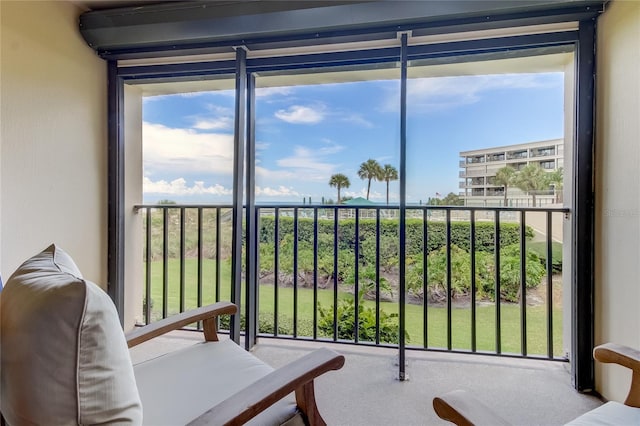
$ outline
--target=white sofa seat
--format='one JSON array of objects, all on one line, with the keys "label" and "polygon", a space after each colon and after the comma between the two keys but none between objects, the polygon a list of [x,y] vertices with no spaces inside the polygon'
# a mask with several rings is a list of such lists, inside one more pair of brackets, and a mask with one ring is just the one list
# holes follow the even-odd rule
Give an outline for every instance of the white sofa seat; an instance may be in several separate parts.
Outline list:
[{"label": "white sofa seat", "polygon": [[640,408],[632,407],[614,401],[610,401],[603,405],[580,416],[567,424],[567,426],[594,426],[598,425],[603,426],[636,426],[640,425]]},{"label": "white sofa seat", "polygon": [[[229,339],[217,342],[202,342],[134,365],[134,372],[143,408],[143,424],[157,426],[165,425],[170,426],[187,424],[209,409],[273,371],[273,368],[262,362]],[[295,399],[291,396],[278,402],[251,420],[248,424],[258,425],[305,424],[296,407]]]}]

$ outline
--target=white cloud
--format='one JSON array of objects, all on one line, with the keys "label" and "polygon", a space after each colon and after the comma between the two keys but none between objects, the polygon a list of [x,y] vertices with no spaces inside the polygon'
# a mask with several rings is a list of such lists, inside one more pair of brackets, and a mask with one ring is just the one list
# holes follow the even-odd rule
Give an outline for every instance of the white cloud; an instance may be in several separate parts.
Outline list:
[{"label": "white cloud", "polygon": [[225,116],[233,117],[234,111],[232,108],[226,107],[221,106],[217,104],[211,104],[211,103],[206,106],[208,111],[212,113],[220,115]]},{"label": "white cloud", "polygon": [[354,113],[354,114],[347,115],[341,118],[341,121],[358,125],[366,128],[370,128],[374,127],[374,124],[366,119],[360,114],[358,114]]},{"label": "white cloud", "polygon": [[208,112],[205,114],[196,115],[191,117],[194,122],[193,128],[200,130],[229,130],[233,128],[234,122],[234,113],[232,109],[215,104],[207,104],[206,108]]},{"label": "white cloud", "polygon": [[258,150],[264,150],[268,149],[271,145],[270,143],[264,142],[256,142],[255,145],[255,149]]},{"label": "white cloud", "polygon": [[286,109],[282,109],[275,112],[275,116],[279,119],[292,124],[315,124],[324,120],[325,114],[323,106],[318,106],[314,108],[308,106],[294,105]]},{"label": "white cloud", "polygon": [[256,165],[256,176],[262,179],[267,180],[288,180],[296,178],[296,174],[291,171],[287,170],[272,170]]},{"label": "white cloud", "polygon": [[312,181],[321,182],[328,181],[329,178],[340,165],[333,162],[327,161],[329,157],[344,150],[344,146],[335,143],[329,140],[324,140],[322,145],[316,148],[312,148],[300,146],[294,146],[292,155],[277,160],[278,169],[274,170],[259,166],[256,166],[256,175],[263,181]]},{"label": "white cloud", "polygon": [[208,133],[199,133],[191,129],[171,128],[158,124],[144,122],[143,127],[143,148],[144,168],[146,176],[157,171],[170,170],[174,173],[196,173],[200,172],[222,174],[231,174],[233,169],[233,136],[228,134]]},{"label": "white cloud", "polygon": [[323,158],[329,155],[340,151],[339,146],[325,147],[315,150],[300,146],[296,146],[292,156],[281,158],[276,162],[279,167],[291,169],[295,172],[296,178],[303,178],[306,180],[327,180],[337,166],[334,163],[323,161]]},{"label": "white cloud", "polygon": [[255,191],[256,195],[261,195],[275,197],[301,196],[300,194],[291,187],[287,187],[280,185],[276,189],[268,187],[262,187],[256,186]]},{"label": "white cloud", "polygon": [[[480,101],[484,92],[503,89],[520,89],[544,87],[553,84],[546,75],[536,74],[500,74],[498,75],[458,76],[446,77],[436,77],[413,79],[408,80],[407,93],[409,112],[416,111],[428,111],[454,108],[460,106],[472,104]],[[399,96],[394,92],[389,97],[383,108],[387,111],[398,111]]]},{"label": "white cloud", "polygon": [[143,192],[146,194],[157,194],[181,196],[196,195],[231,195],[233,191],[218,184],[211,186],[205,186],[204,182],[195,180],[193,186],[188,186],[186,180],[183,178],[178,178],[168,182],[164,180],[153,181],[147,177],[143,177]]},{"label": "white cloud", "polygon": [[255,92],[256,96],[257,97],[261,98],[279,95],[282,96],[287,96],[292,94],[293,92],[292,88],[288,87],[266,87],[264,88],[257,88]]},{"label": "white cloud", "polygon": [[232,129],[234,124],[234,120],[230,117],[219,117],[221,118],[207,119],[198,119],[193,126],[195,129],[204,130],[225,130]]},{"label": "white cloud", "polygon": [[323,139],[322,142],[326,145],[320,148],[313,151],[313,155],[317,156],[319,155],[323,156],[335,154],[344,151],[345,147],[334,142],[328,139]]}]

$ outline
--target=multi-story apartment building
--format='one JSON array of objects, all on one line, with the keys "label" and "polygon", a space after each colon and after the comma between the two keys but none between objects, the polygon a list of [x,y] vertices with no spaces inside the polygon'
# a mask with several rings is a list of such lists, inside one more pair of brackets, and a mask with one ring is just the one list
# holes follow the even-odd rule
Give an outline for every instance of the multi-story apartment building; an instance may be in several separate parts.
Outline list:
[{"label": "multi-story apartment building", "polygon": [[[520,170],[528,164],[533,163],[548,171],[553,171],[564,166],[564,139],[559,139],[549,140],[460,152],[460,186],[461,190],[460,195],[468,206],[502,206],[504,202],[504,187],[495,183],[496,172],[506,166],[512,167],[516,170]],[[507,187],[508,206],[530,206],[532,197],[515,187]],[[536,192],[536,205],[553,204],[556,200],[555,188],[551,187],[547,190]]]}]

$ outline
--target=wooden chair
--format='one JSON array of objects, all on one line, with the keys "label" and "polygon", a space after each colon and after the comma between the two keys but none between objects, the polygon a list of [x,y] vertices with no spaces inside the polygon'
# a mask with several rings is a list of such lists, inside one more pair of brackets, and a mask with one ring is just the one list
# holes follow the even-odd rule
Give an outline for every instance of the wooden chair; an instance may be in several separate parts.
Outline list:
[{"label": "wooden chair", "polygon": [[[326,425],[317,407],[314,392],[314,379],[328,371],[340,369],[344,365],[345,357],[325,348],[319,349],[277,370],[273,370],[230,340],[219,341],[215,321],[219,315],[236,314],[237,308],[233,303],[221,302],[176,315],[137,329],[126,335],[128,347],[132,347],[171,331],[179,329],[197,321],[202,321],[205,342],[179,350],[174,353],[151,360],[151,368],[146,361],[133,367],[144,410],[145,424],[155,424],[154,419],[166,420],[180,404],[191,404],[193,408],[186,408],[199,416],[188,425],[242,425],[274,405],[281,404],[270,416],[259,418],[258,424],[271,424],[274,418],[287,424],[291,421],[280,401],[293,392],[299,420],[309,425]],[[171,369],[196,371],[194,378],[200,383],[193,383],[190,378],[179,374],[175,376],[178,383],[172,383],[170,377],[164,382],[163,399],[174,402],[172,407],[165,406],[162,401],[156,399],[154,384],[144,382]],[[222,363],[225,369],[237,369],[238,381],[220,380]],[[210,361],[194,365],[189,351],[203,351]],[[191,388],[186,397],[184,385],[185,381]],[[200,411],[203,404],[210,404],[208,410]],[[227,377],[234,377],[235,371],[227,371]],[[200,406],[193,400],[202,395]],[[251,371],[241,378],[243,370]],[[276,413],[284,410],[285,414]]]},{"label": "wooden chair", "polygon": [[[624,346],[611,343],[607,343],[594,348],[594,358],[598,361],[604,363],[613,363],[632,369],[632,380],[629,392],[624,404],[612,401],[586,413],[567,424],[584,425],[612,424],[623,425],[640,425],[640,351]],[[459,426],[486,425],[497,426],[510,425],[507,421],[466,391],[457,390],[433,399],[433,407],[438,416],[443,419]]]},{"label": "wooden chair", "polygon": [[[325,425],[314,397],[314,381],[320,374],[343,367],[345,357],[327,349],[319,349],[279,369],[275,370],[227,338],[219,339],[216,327],[218,315],[236,315],[237,307],[232,303],[220,302],[176,315],[137,329],[125,336],[113,302],[101,287],[83,278],[71,256],[53,244],[23,263],[11,276],[0,294],[0,334],[2,342],[0,393],[0,411],[7,425],[38,424],[120,424],[164,426],[187,425],[238,425],[248,423],[267,425]],[[129,348],[198,321],[203,321],[204,341],[174,350],[133,365]]]}]

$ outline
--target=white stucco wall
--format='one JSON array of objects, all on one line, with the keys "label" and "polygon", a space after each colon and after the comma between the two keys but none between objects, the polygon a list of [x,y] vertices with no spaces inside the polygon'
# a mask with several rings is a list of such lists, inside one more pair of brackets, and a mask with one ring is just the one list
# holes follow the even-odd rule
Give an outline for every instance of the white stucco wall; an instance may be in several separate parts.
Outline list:
[{"label": "white stucco wall", "polygon": [[0,233],[0,270],[5,280],[21,262],[54,241],[71,254],[87,279],[106,287],[107,205],[107,93],[106,64],[85,44],[78,31],[77,18],[81,11],[73,3],[53,1],[2,1],[0,61]]},{"label": "white stucco wall", "polygon": [[[595,307],[596,323],[595,332],[596,344],[611,341],[640,348],[640,175],[638,171],[640,167],[640,1],[613,0],[598,22],[597,67],[596,194],[596,292]],[[596,364],[596,389],[607,398],[623,402],[630,382],[630,373],[621,368]]]}]

